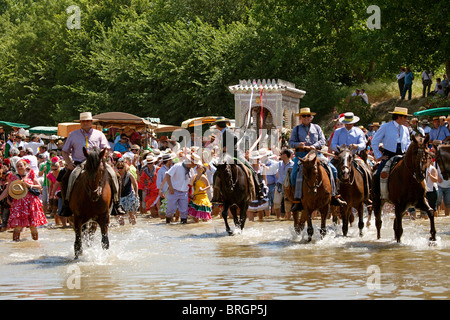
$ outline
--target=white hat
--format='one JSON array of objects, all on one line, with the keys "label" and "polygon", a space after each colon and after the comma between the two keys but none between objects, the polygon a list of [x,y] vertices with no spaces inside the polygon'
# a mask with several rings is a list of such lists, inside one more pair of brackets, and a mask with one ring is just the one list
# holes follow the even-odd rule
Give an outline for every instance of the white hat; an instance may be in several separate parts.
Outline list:
[{"label": "white hat", "polygon": [[156,159],[152,154],[150,154],[146,156],[146,160],[147,164],[156,162],[157,161],[157,157]]},{"label": "white hat", "polygon": [[191,153],[191,155],[190,159],[193,163],[197,165],[201,165],[202,164],[201,159],[199,155],[195,153]]},{"label": "white hat", "polygon": [[344,114],[344,117],[340,117],[338,121],[344,124],[353,124],[359,121],[361,119],[357,116],[355,116],[353,112],[348,112]]},{"label": "white hat", "polygon": [[90,112],[82,112],[84,113],[80,113],[80,119],[78,120],[83,121],[93,120],[92,115],[92,113]]},{"label": "white hat", "polygon": [[254,160],[263,158],[266,155],[261,155],[259,151],[252,151],[251,156],[250,154],[249,159]]}]

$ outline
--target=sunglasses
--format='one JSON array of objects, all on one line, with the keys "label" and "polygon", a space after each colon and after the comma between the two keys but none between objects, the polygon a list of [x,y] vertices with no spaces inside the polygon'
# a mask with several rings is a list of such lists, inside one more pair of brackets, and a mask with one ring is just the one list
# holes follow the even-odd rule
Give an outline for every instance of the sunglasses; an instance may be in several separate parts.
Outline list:
[{"label": "sunglasses", "polygon": [[121,167],[117,167],[118,170],[119,168],[119,170],[124,168],[122,165]]},{"label": "sunglasses", "polygon": [[302,115],[303,118],[312,117],[312,115]]}]

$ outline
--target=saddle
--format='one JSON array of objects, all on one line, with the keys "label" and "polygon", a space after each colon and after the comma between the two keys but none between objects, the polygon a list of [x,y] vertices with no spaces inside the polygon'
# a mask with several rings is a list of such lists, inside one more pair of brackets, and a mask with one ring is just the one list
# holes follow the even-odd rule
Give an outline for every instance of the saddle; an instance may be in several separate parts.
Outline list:
[{"label": "saddle", "polygon": [[396,155],[389,159],[385,164],[380,174],[380,198],[383,200],[388,200],[389,198],[388,181],[390,172],[394,166],[404,157],[401,155]]},{"label": "saddle", "polygon": [[83,163],[75,167],[73,171],[70,174],[67,186],[67,192],[66,190],[65,200],[69,201],[73,187],[79,176],[83,173],[85,169],[84,168],[85,162],[83,162]]}]

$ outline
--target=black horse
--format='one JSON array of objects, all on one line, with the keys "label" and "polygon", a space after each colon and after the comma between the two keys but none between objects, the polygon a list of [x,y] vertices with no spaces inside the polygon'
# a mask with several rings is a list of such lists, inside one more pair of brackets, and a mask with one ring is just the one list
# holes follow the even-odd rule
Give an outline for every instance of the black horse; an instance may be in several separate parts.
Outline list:
[{"label": "black horse", "polygon": [[[227,221],[228,209],[231,211],[234,221],[236,227],[243,230],[247,216],[247,212],[251,195],[249,179],[252,179],[241,164],[235,164],[225,163],[223,164],[218,164],[215,179],[219,179],[218,183],[219,191],[215,188],[214,192],[220,192],[220,197],[223,203],[223,209],[222,214],[228,234],[231,235],[233,234]],[[237,211],[239,208],[239,219]]]}]

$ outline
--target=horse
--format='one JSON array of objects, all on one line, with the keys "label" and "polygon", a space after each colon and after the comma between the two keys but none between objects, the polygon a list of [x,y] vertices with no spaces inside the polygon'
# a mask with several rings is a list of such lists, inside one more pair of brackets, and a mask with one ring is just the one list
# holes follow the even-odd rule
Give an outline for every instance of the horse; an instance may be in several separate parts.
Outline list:
[{"label": "horse", "polygon": [[360,236],[364,235],[362,231],[364,227],[363,216],[363,212],[364,204],[366,204],[369,212],[369,218],[371,213],[371,195],[372,173],[371,169],[362,167],[367,165],[364,162],[360,160],[359,165],[367,177],[365,181],[363,174],[357,168],[357,154],[352,155],[352,151],[345,146],[345,145],[340,148],[338,146],[337,167],[340,193],[347,203],[348,204],[341,208],[341,216],[343,223],[342,230],[344,236],[347,236],[349,219],[353,217],[352,208],[357,208],[359,220],[358,225]]},{"label": "horse", "polygon": [[[299,158],[303,166],[302,197],[301,201],[303,206],[302,217],[306,217],[308,226],[307,230],[308,236],[308,241],[311,241],[314,230],[312,224],[312,213],[316,210],[320,211],[321,219],[321,226],[320,233],[322,238],[326,233],[326,222],[331,200],[331,185],[329,177],[326,170],[317,156],[317,151],[312,149],[303,159]],[[299,220],[299,211],[293,212],[294,224],[294,229],[298,235],[304,226],[303,218]]]},{"label": "horse", "polygon": [[[228,163],[217,164],[216,177],[214,178],[219,179],[219,184],[220,192],[223,203],[223,207],[222,216],[224,220],[227,231],[229,235],[233,234],[228,223],[228,210],[229,208],[232,214],[235,226],[241,230],[243,230],[247,216],[247,212],[251,195],[249,188],[250,183],[248,179],[252,179],[252,176],[248,177],[246,171],[238,164]],[[239,209],[239,217],[238,219],[237,209]],[[214,192],[219,191],[215,189]]]},{"label": "horse", "polygon": [[436,158],[436,162],[439,167],[439,169],[444,180],[448,180],[450,177],[450,144],[442,144],[437,147]]},{"label": "horse", "polygon": [[100,150],[95,146],[90,152],[83,146],[83,152],[86,158],[84,169],[76,181],[73,187],[69,203],[69,207],[73,213],[71,220],[75,233],[75,240],[74,247],[76,260],[82,253],[82,233],[88,228],[88,235],[91,241],[97,227],[97,223],[100,227],[102,237],[101,241],[103,250],[109,248],[108,230],[110,209],[112,204],[112,190],[109,181],[106,165],[105,157],[106,149]]},{"label": "horse", "polygon": [[402,223],[402,218],[407,208],[413,206],[421,210],[426,211],[430,222],[430,241],[436,241],[436,234],[433,211],[430,207],[426,198],[426,189],[424,181],[425,177],[426,165],[427,144],[429,139],[429,134],[425,138],[412,135],[410,144],[405,154],[394,166],[389,173],[388,182],[389,200],[382,200],[379,195],[375,195],[373,201],[373,207],[377,232],[377,239],[381,239],[381,228],[382,224],[381,217],[381,209],[386,201],[394,204],[395,208],[394,232],[396,241],[400,243],[403,232]]}]

